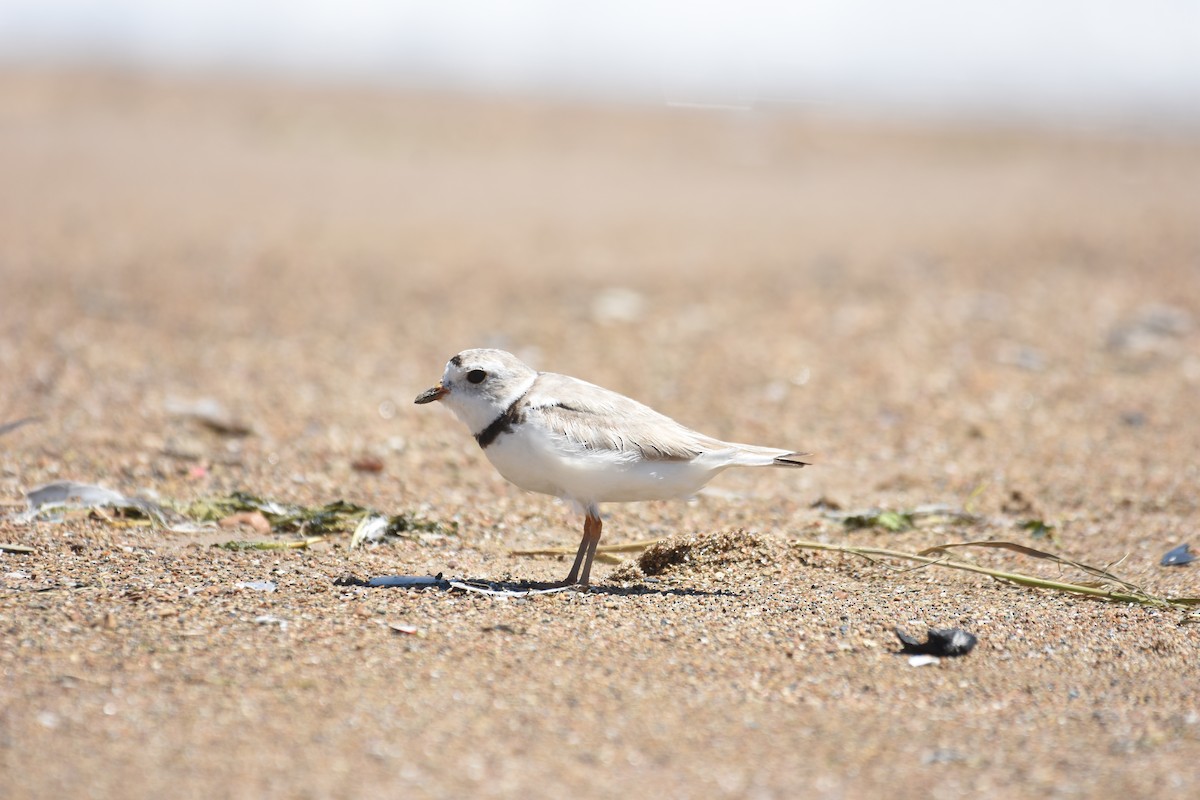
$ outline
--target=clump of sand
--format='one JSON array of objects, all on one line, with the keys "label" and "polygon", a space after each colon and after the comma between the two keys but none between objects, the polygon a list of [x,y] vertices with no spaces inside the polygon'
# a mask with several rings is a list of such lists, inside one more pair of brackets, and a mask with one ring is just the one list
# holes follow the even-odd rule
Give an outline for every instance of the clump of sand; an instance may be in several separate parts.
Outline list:
[{"label": "clump of sand", "polygon": [[780,544],[758,534],[739,529],[734,531],[695,534],[667,538],[646,549],[636,561],[636,566],[643,576],[656,576],[681,568],[690,570],[726,567],[734,565],[751,565],[757,567],[776,563],[780,559],[781,549]]}]

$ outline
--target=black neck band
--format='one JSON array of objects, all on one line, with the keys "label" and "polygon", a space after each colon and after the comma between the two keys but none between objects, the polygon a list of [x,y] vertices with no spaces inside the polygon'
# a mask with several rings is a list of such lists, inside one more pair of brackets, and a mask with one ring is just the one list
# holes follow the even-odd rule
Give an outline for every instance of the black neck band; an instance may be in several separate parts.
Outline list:
[{"label": "black neck band", "polygon": [[519,397],[502,413],[480,432],[474,435],[481,448],[485,449],[490,445],[503,433],[512,433],[512,425],[519,419],[518,405],[525,395]]}]

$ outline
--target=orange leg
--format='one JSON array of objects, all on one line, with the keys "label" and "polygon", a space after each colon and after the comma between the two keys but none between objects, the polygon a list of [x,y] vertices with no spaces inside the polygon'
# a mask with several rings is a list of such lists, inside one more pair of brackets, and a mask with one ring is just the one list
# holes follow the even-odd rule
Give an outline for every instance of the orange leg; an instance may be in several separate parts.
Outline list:
[{"label": "orange leg", "polygon": [[[588,585],[590,573],[596,550],[602,531],[602,523],[597,513],[590,511],[585,516],[583,536],[572,567],[562,585],[573,585],[577,583],[584,586]],[[582,565],[582,575],[579,574]]]}]

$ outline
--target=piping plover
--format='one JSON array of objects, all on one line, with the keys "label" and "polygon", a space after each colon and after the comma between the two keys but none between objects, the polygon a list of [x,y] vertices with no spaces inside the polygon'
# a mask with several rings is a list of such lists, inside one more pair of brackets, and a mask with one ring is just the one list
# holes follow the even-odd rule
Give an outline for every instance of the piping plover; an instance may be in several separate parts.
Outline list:
[{"label": "piping plover", "polygon": [[774,466],[799,468],[809,464],[806,453],[722,441],[689,429],[665,415],[616,392],[564,375],[536,371],[508,352],[494,349],[469,349],[450,358],[441,381],[415,398],[417,405],[441,400],[472,432],[491,463],[505,479],[524,489],[563,498],[585,515],[583,537],[571,570],[562,585],[587,584],[602,528],[598,505],[603,502],[623,502],[686,497],[695,493],[720,472],[734,466]]}]

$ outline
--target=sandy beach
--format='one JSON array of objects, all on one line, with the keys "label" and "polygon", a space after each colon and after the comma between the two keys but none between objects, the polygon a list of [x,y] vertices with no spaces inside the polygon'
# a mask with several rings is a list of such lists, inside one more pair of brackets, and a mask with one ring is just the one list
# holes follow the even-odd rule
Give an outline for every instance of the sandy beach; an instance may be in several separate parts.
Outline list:
[{"label": "sandy beach", "polygon": [[[1107,569],[1156,598],[1200,597],[1200,565],[1161,566],[1163,553],[1200,537],[1200,134],[1098,130],[1028,130],[854,120],[784,109],[737,112],[570,103],[350,88],[5,70],[0,85],[0,423],[36,418],[0,434],[0,541],[0,624],[0,779],[5,797],[759,797],[1193,797],[1200,788],[1200,707],[1195,699],[1200,628],[1182,607],[1103,601],[952,569],[797,548],[797,540],[914,552],[950,542],[1006,540]],[[691,553],[646,577],[630,552],[595,567],[592,590],[520,597],[357,585],[384,575],[438,575],[508,583],[561,579],[571,555],[514,556],[513,550],[576,549],[580,520],[563,503],[507,485],[445,408],[412,405],[459,349],[507,348],[535,366],[614,388],[715,437],[817,453],[807,469],[729,471],[693,500],[604,506],[604,545],[691,536]],[[341,501],[426,521],[428,529],[350,549],[351,526],[306,549],[236,551],[213,546],[234,540],[297,541],[297,532],[149,525],[105,511],[21,522],[28,490],[70,479],[176,508],[239,491],[306,508]],[[979,637],[970,654],[915,668],[901,652],[894,629],[959,628]],[[1068,567],[1007,550],[963,551],[983,566],[1064,581],[1093,580]],[[969,517],[915,516],[913,525],[849,524],[846,515],[876,509],[904,516],[931,504]],[[220,430],[194,409],[213,408],[237,424]]]}]

